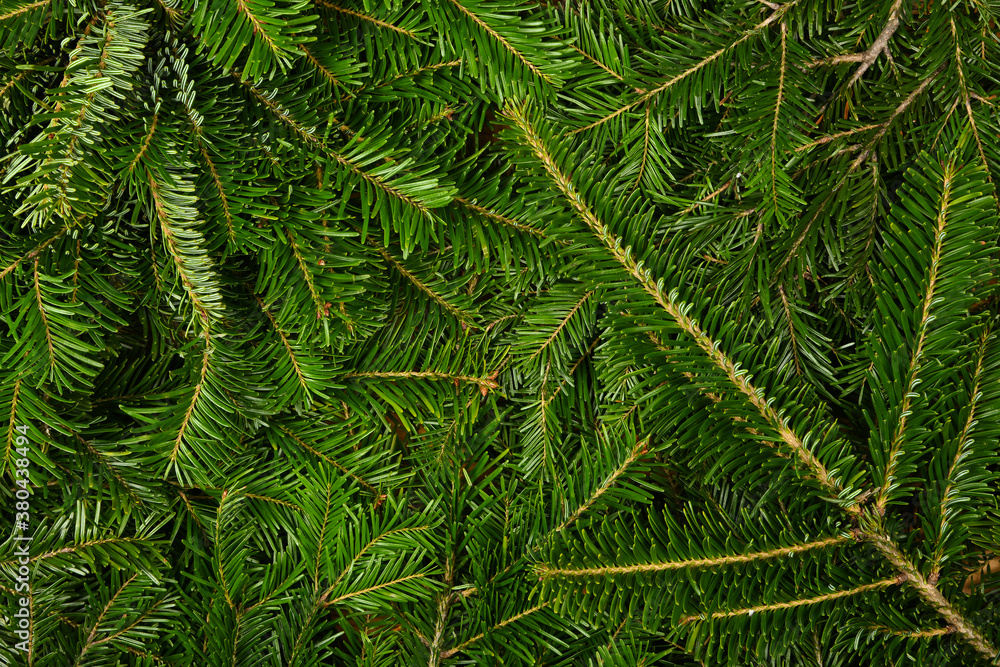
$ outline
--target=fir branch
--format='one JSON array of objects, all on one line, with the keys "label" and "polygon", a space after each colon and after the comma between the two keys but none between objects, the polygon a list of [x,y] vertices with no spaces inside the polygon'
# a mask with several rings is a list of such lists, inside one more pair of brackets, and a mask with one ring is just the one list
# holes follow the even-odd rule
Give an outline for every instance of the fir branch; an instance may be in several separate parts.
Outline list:
[{"label": "fir branch", "polygon": [[571,48],[579,53],[610,75],[620,81],[624,81],[623,78],[597,59],[575,45],[571,45]]},{"label": "fir branch", "polygon": [[455,317],[460,322],[466,325],[473,324],[473,316],[450,303],[449,301],[429,287],[391,255],[388,251],[372,239],[368,239],[368,243],[375,248],[387,263],[430,299]]},{"label": "fir branch", "polygon": [[890,8],[888,21],[872,45],[863,53],[858,55],[856,62],[862,63],[847,84],[848,88],[852,87],[875,61],[883,51],[891,58],[888,49],[888,44],[900,24],[900,16],[903,0],[895,0]]},{"label": "fir branch", "polygon": [[[500,622],[488,631],[493,632],[541,610],[547,607],[550,603],[546,602],[528,609]],[[455,647],[442,652],[441,657],[446,659],[466,650],[470,646],[484,637],[488,633],[483,632]]]},{"label": "fir branch", "polygon": [[[609,475],[573,513],[558,526],[551,530],[532,547],[487,581],[487,585],[508,572],[515,566],[531,555],[537,553],[551,536],[563,531],[571,525],[584,514],[632,467],[647,452],[649,437],[635,444],[620,466],[613,471]],[[480,588],[473,586],[463,590],[458,594],[462,597],[467,597],[477,593]],[[541,568],[536,568],[536,574],[541,572]]]},{"label": "fir branch", "polygon": [[420,525],[388,530],[374,537],[351,558],[342,570],[341,573],[329,588],[328,592],[336,588],[347,574],[351,572],[360,559],[369,551],[378,544],[393,535],[398,535],[425,531],[429,530],[433,527],[429,525]]},{"label": "fir branch", "polygon": [[200,125],[197,128],[196,142],[198,146],[200,155],[207,166],[220,201],[222,205],[223,213],[230,242],[235,242],[236,238],[234,221],[228,196],[226,192],[218,171],[214,162],[210,156],[203,140]]},{"label": "fir branch", "polygon": [[300,632],[296,635],[296,639],[291,652],[289,660],[289,664],[296,664],[295,661],[304,647],[307,639],[306,631],[323,607],[318,596],[317,601],[311,608],[308,615],[302,622]]},{"label": "fir branch", "polygon": [[952,626],[922,630],[900,630],[878,625],[868,625],[869,629],[889,635],[908,638],[923,639],[954,633],[956,629]]},{"label": "fir branch", "polygon": [[650,118],[651,104],[648,100],[645,105],[644,121],[643,126],[643,144],[641,160],[637,176],[633,184],[633,189],[638,188],[645,171],[649,154],[650,136]]},{"label": "fir branch", "polygon": [[884,479],[875,496],[876,511],[880,514],[884,514],[888,496],[896,480],[896,470],[901,452],[904,446],[907,418],[911,411],[912,398],[917,396],[911,390],[919,368],[923,360],[923,350],[931,320],[931,310],[934,303],[940,298],[936,291],[938,276],[945,237],[946,227],[951,205],[951,183],[955,175],[955,165],[952,160],[946,165],[943,177],[942,192],[933,234],[934,242],[928,264],[928,280],[920,306],[920,318],[917,324],[917,338],[910,360],[904,383],[905,390],[903,394],[899,417],[886,457],[885,469],[880,471]]},{"label": "fir branch", "polygon": [[322,597],[323,602],[323,606],[328,607],[341,603],[347,600],[371,593],[392,586],[408,581],[427,578],[426,573],[415,573],[357,591],[353,591],[340,596],[331,600],[326,600],[327,596],[332,593],[333,587],[327,590]]},{"label": "fir branch", "polygon": [[764,31],[771,25],[782,18],[787,11],[798,4],[799,0],[791,0],[782,5],[763,21],[745,32],[736,40],[704,58],[695,65],[676,75],[664,83],[643,94],[634,101],[619,108],[598,120],[590,124],[572,131],[573,134],[589,130],[604,124],[659,95],[680,82],[692,76],[746,41]]},{"label": "fir branch", "polygon": [[371,173],[327,146],[321,139],[295,119],[289,112],[263,94],[258,88],[248,81],[243,80],[235,70],[232,75],[237,77],[254,99],[263,106],[280,121],[287,125],[304,141],[320,150],[341,167],[361,178],[378,190],[395,199],[424,216],[430,216],[430,210],[424,203],[404,193],[397,188],[391,185],[382,177]]},{"label": "fir branch", "polygon": [[15,429],[17,425],[17,419],[19,400],[23,379],[24,378],[18,377],[14,379],[12,390],[12,395],[9,415],[5,437],[4,458],[3,460],[5,469],[10,465],[11,455],[16,440]]},{"label": "fir branch", "polygon": [[[796,0],[754,0],[699,13],[691,3],[608,0],[590,4],[321,0],[156,0],[135,5],[0,0],[0,145],[0,207],[12,210],[0,238],[0,429],[8,495],[31,493],[32,522],[64,512],[44,537],[35,530],[31,567],[46,576],[23,591],[31,614],[27,662],[63,654],[80,663],[253,664],[265,662],[442,666],[456,662],[746,665],[769,662],[891,665],[919,659],[989,663],[1000,639],[987,618],[995,571],[997,459],[996,218],[996,95],[986,95],[998,53],[985,6],[913,8],[898,0],[872,10],[829,12]],[[193,573],[186,582],[138,576],[180,569]],[[18,543],[8,539],[3,570],[17,569]],[[20,661],[11,642],[0,646],[0,665]],[[107,568],[125,568],[109,587],[100,577]],[[242,483],[248,469],[266,472],[264,481]],[[876,558],[860,576],[853,556]],[[593,142],[565,137],[591,127]],[[902,514],[920,503],[917,525]]]},{"label": "fir branch", "polygon": [[528,225],[524,224],[478,205],[461,197],[456,197],[454,200],[463,206],[487,219],[498,222],[504,225],[540,238],[545,238],[544,232]]},{"label": "fir branch", "polygon": [[545,350],[559,335],[574,315],[594,293],[594,291],[587,291],[577,303],[573,305],[566,315],[559,322],[549,337],[529,356],[527,361],[531,361]]},{"label": "fir branch", "polygon": [[[64,150],[64,157],[59,161],[63,164],[59,169],[60,176],[57,185],[60,196],[60,202],[65,205],[58,209],[63,216],[68,215],[69,208],[67,188],[72,164],[76,161],[73,156],[77,142],[81,135],[79,131],[86,117],[94,105],[97,94],[96,90],[86,95],[78,113],[70,128],[63,130],[70,133],[71,137]],[[104,71],[108,64],[108,56],[111,51],[112,42],[117,42],[115,18],[109,10],[107,15],[102,14],[106,27],[98,56],[97,65],[91,76],[92,80],[104,77]],[[50,133],[58,127],[58,123],[54,118],[49,127]],[[55,160],[50,155],[42,166]],[[94,24],[95,15],[87,29]],[[63,86],[68,82],[68,78],[64,77]]]},{"label": "fir branch", "polygon": [[829,537],[811,542],[757,552],[711,558],[652,562],[626,566],[610,566],[595,568],[556,568],[543,564],[536,566],[536,572],[541,578],[564,577],[585,577],[627,575],[676,570],[719,567],[728,565],[755,562],[774,558],[790,556],[819,549],[824,549],[855,541],[851,536],[844,535]]},{"label": "fir branch", "polygon": [[358,378],[386,380],[392,381],[399,380],[418,380],[445,381],[451,383],[461,382],[474,385],[487,390],[498,389],[499,385],[493,377],[478,377],[434,371],[399,371],[397,372],[351,372],[343,376],[346,379]]},{"label": "fir branch", "polygon": [[[114,538],[110,538],[87,541],[29,557],[30,562],[42,561],[62,555],[76,553],[84,549],[111,544],[147,544],[148,540],[138,538],[124,537],[118,537]],[[11,565],[19,562],[19,558],[14,558],[0,561],[0,566],[5,565]]]},{"label": "fir branch", "polygon": [[280,339],[293,368],[298,385],[303,391],[308,392],[309,388],[297,355],[290,342],[288,333],[282,329],[264,302],[254,293],[254,298],[270,323],[272,328],[278,335]]},{"label": "fir branch", "polygon": [[280,424],[275,424],[276,427],[292,439],[304,449],[318,458],[330,464],[348,476],[370,492],[374,493],[378,492],[377,487],[352,471],[335,459],[318,450],[296,434]]},{"label": "fir branch", "polygon": [[418,35],[410,30],[397,26],[359,11],[347,8],[327,0],[314,0],[317,5],[327,8],[372,24],[378,27],[396,32],[414,40],[419,41]]},{"label": "fir branch", "polygon": [[430,72],[434,72],[440,69],[452,67],[458,67],[462,65],[462,60],[452,60],[450,61],[435,63],[421,66],[414,70],[403,72],[379,82],[373,86],[366,84],[348,92],[335,102],[339,104],[359,96],[365,92],[370,92],[385,87],[389,86],[401,80],[409,78],[414,78],[422,74]]},{"label": "fir branch", "polygon": [[888,131],[894,121],[900,116],[907,111],[910,106],[919,96],[923,94],[930,85],[947,67],[947,60],[927,77],[921,81],[917,88],[898,106],[894,109],[891,115],[869,142],[863,152],[850,166],[848,173],[853,171],[867,160],[876,145]]},{"label": "fir branch", "polygon": [[708,616],[687,616],[680,619],[681,624],[687,624],[702,620],[727,618],[750,615],[757,613],[764,613],[803,606],[817,604],[843,598],[866,593],[902,583],[898,578],[889,578],[855,587],[851,589],[842,590],[810,598],[733,610],[713,613]]},{"label": "fir branch", "polygon": [[155,132],[159,118],[159,114],[155,113],[150,122],[149,128],[140,146],[140,149],[128,166],[125,171],[125,175],[130,175],[134,169],[139,163],[145,155],[148,150]]},{"label": "fir branch", "polygon": [[[727,377],[774,429],[796,457],[803,463],[820,485],[836,498],[844,490],[838,480],[832,477],[823,464],[805,445],[800,437],[793,432],[765,398],[763,392],[750,383],[743,372],[739,372],[735,362],[714,343],[695,321],[687,316],[673,293],[665,295],[647,271],[642,271],[631,255],[627,253],[620,239],[612,234],[605,224],[601,222],[579,194],[569,177],[559,169],[544,142],[528,121],[521,109],[508,107],[504,116],[518,127],[528,145],[535,154],[559,189],[593,233],[626,270],[696,344],[711,363],[724,373]],[[860,511],[852,502],[844,508],[853,513]]]},{"label": "fir branch", "polygon": [[[227,605],[234,611],[238,611],[230,593],[229,586],[226,580],[224,564],[221,559],[220,547],[217,546],[214,552],[214,558],[217,564],[216,571],[219,577],[220,587]],[[221,496],[219,504],[216,509],[216,516],[214,534],[216,542],[221,541],[222,532],[221,525],[223,511],[226,500],[229,495],[227,490],[224,490]],[[237,624],[243,614],[237,613]],[[234,651],[236,642],[234,640]]]},{"label": "fir branch", "polygon": [[927,603],[973,648],[986,660],[994,660],[998,653],[997,647],[993,646],[971,621],[963,616],[959,609],[954,606],[933,583],[929,581],[888,536],[880,533],[869,533],[863,535],[902,575],[904,579],[920,596]]},{"label": "fir branch", "polygon": [[185,508],[199,529],[203,538],[207,540],[210,539],[208,532],[195,511],[189,499],[182,489],[177,491],[185,506]]},{"label": "fir branch", "polygon": [[467,8],[458,0],[448,0],[465,16],[484,31],[492,38],[498,42],[519,61],[533,74],[549,84],[554,84],[555,80],[549,75],[541,70],[519,50],[512,45],[506,38],[491,27],[483,18],[478,16]]},{"label": "fir branch", "polygon": [[320,72],[322,76],[335,86],[340,87],[344,85],[327,67],[323,66],[313,53],[309,51],[307,47],[303,44],[299,44],[299,50],[305,54],[307,62],[309,62],[316,70]]},{"label": "fir branch", "polygon": [[316,556],[313,567],[314,590],[318,590],[320,579],[320,566],[322,557],[325,552],[325,544],[327,529],[330,524],[333,494],[333,486],[332,482],[327,482],[325,486],[326,493],[324,503],[324,516],[319,528],[319,538],[316,552]]},{"label": "fir branch", "polygon": [[239,14],[244,15],[251,25],[254,35],[261,37],[264,42],[271,51],[275,54],[279,54],[281,49],[269,33],[261,20],[250,8],[245,0],[234,0]]},{"label": "fir branch", "polygon": [[975,367],[972,374],[972,385],[969,395],[968,413],[959,434],[955,440],[957,444],[954,455],[945,476],[947,482],[938,507],[940,518],[938,525],[939,542],[931,558],[931,570],[930,579],[935,582],[939,576],[944,556],[944,540],[939,538],[945,533],[950,517],[950,508],[959,492],[958,482],[962,474],[958,473],[959,464],[968,456],[971,444],[970,435],[977,422],[982,397],[981,386],[986,358],[987,346],[991,333],[987,330],[980,337],[975,356]]},{"label": "fir branch", "polygon": [[312,301],[316,308],[316,320],[322,319],[327,313],[325,301],[320,294],[313,275],[303,255],[303,250],[296,242],[296,238],[293,232],[289,231],[288,236],[289,246],[295,258],[297,265],[309,292]]},{"label": "fir branch", "polygon": [[907,110],[912,103],[922,94],[947,66],[946,62],[940,65],[937,70],[921,81],[917,88],[899,105],[895,108],[889,118],[883,123],[878,126],[879,130],[872,138],[858,157],[853,161],[839,181],[828,189],[822,202],[791,246],[772,277],[770,284],[774,284],[780,275],[797,254],[813,225],[817,221],[827,205],[831,202],[853,172],[867,161],[877,143],[885,136],[894,121]]},{"label": "fir branch", "polygon": [[57,363],[52,331],[46,313],[46,308],[43,302],[42,294],[39,279],[39,261],[36,255],[33,265],[33,290],[36,296],[36,301],[41,325],[45,338],[48,361],[48,371],[51,372],[55,368]]},{"label": "fir branch", "polygon": [[[728,189],[732,182],[731,180],[727,180],[723,185],[710,193],[703,198],[692,202],[689,206],[678,213],[677,216],[682,217],[693,212],[699,207],[704,205],[710,202],[727,189]],[[710,260],[713,261],[722,261],[720,260]]]},{"label": "fir branch", "polygon": [[525,315],[522,313],[512,313],[507,315],[502,316],[494,320],[484,327],[484,332],[489,332],[492,328],[498,324],[507,320],[514,320],[522,318]]},{"label": "fir branch", "polygon": [[171,466],[176,465],[178,455],[180,451],[196,408],[206,385],[212,347],[206,334],[206,338],[198,381],[195,385],[192,395],[173,442],[173,447],[169,455],[168,459]]},{"label": "fir branch", "polygon": [[109,600],[100,613],[93,626],[88,636],[83,649],[77,659],[74,665],[79,665],[85,653],[95,644],[94,639],[97,633],[99,627],[103,619],[120,594],[124,591],[127,586],[139,576],[139,573],[135,573],[121,586]]},{"label": "fir branch", "polygon": [[[625,459],[593,492],[587,499],[558,526],[551,531],[549,535],[560,532],[566,529],[591,508],[617,481],[621,476],[625,474],[634,463],[640,459],[642,455],[648,451],[649,437],[634,445]],[[540,548],[542,541],[532,549],[536,551]]]},{"label": "fir branch", "polygon": [[783,285],[779,285],[779,292],[788,327],[792,348],[794,364],[797,375],[802,375],[802,367],[799,356],[799,344],[796,336],[788,299]]},{"label": "fir branch", "polygon": [[212,328],[212,319],[209,313],[209,305],[195,287],[197,280],[192,269],[182,256],[177,236],[177,232],[172,225],[170,212],[161,193],[161,187],[151,171],[148,175],[150,192],[164,238],[183,285],[195,309],[206,340],[206,355],[208,351],[209,332]]},{"label": "fir branch", "polygon": [[0,280],[4,279],[7,275],[16,269],[20,264],[26,260],[36,260],[43,250],[44,250],[61,238],[71,227],[68,225],[58,227],[54,235],[39,244],[33,249],[18,257],[0,271]]},{"label": "fir branch", "polygon": [[5,14],[0,16],[0,21],[2,21],[14,18],[38,8],[51,4],[52,0],[38,0],[38,1],[30,4],[24,5]]},{"label": "fir branch", "polygon": [[963,65],[963,55],[959,43],[956,26],[953,17],[949,17],[950,30],[955,46],[955,64],[959,79],[960,88],[962,93],[962,99],[976,143],[981,162],[986,168],[987,177],[992,183],[992,178],[990,170],[990,164],[986,157],[980,133],[971,105],[971,97]]},{"label": "fir branch", "polygon": [[[787,23],[781,22],[781,56],[779,80],[772,126],[772,131],[770,144],[771,152],[770,168],[772,199],[775,211],[779,211],[779,196],[777,180],[778,162],[778,146],[779,118],[784,97],[785,78],[786,74],[787,41]],[[798,364],[796,358],[796,366],[798,371]]]},{"label": "fir branch", "polygon": [[799,152],[843,138],[859,133],[869,131],[869,130],[883,127],[886,123],[878,123],[874,124],[870,124],[828,135],[806,144],[801,145],[795,148],[795,152]]},{"label": "fir branch", "polygon": [[105,468],[106,468],[118,484],[125,490],[131,501],[137,505],[142,506],[143,502],[137,493],[117,469],[108,460],[109,457],[95,448],[92,443],[86,440],[78,433],[73,433],[78,441],[84,446],[88,453],[94,457]]},{"label": "fir branch", "polygon": [[294,503],[277,498],[256,494],[244,492],[243,495],[248,498],[288,508],[297,511],[302,511],[302,508]]}]

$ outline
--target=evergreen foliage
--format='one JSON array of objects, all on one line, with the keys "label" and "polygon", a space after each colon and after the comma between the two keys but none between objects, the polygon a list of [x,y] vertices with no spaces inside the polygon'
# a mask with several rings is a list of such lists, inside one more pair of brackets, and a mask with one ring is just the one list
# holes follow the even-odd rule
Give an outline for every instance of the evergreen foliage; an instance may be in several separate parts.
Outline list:
[{"label": "evergreen foliage", "polygon": [[[998,29],[995,3],[709,0],[0,0],[0,431],[4,484],[2,665],[404,666],[1000,665],[1000,451],[1000,383]],[[18,593],[17,490],[30,490],[30,589]],[[20,596],[30,599],[30,643],[21,652],[14,613]]]}]

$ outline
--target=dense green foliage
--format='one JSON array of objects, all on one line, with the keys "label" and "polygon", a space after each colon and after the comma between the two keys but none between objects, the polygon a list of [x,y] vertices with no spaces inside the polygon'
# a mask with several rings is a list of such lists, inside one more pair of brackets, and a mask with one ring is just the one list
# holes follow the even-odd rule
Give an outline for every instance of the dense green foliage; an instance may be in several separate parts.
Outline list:
[{"label": "dense green foliage", "polygon": [[[1000,302],[997,298],[1000,128],[995,99],[1000,5],[837,1],[566,0],[562,3],[422,0],[0,0],[0,414],[4,500],[2,665],[355,666],[996,665],[1000,634],[997,582],[983,566],[1000,553]],[[25,594],[31,611],[29,651],[19,651],[14,611]],[[21,529],[31,536],[27,594],[17,591]],[[27,526],[15,523],[16,492],[30,490]]]}]

